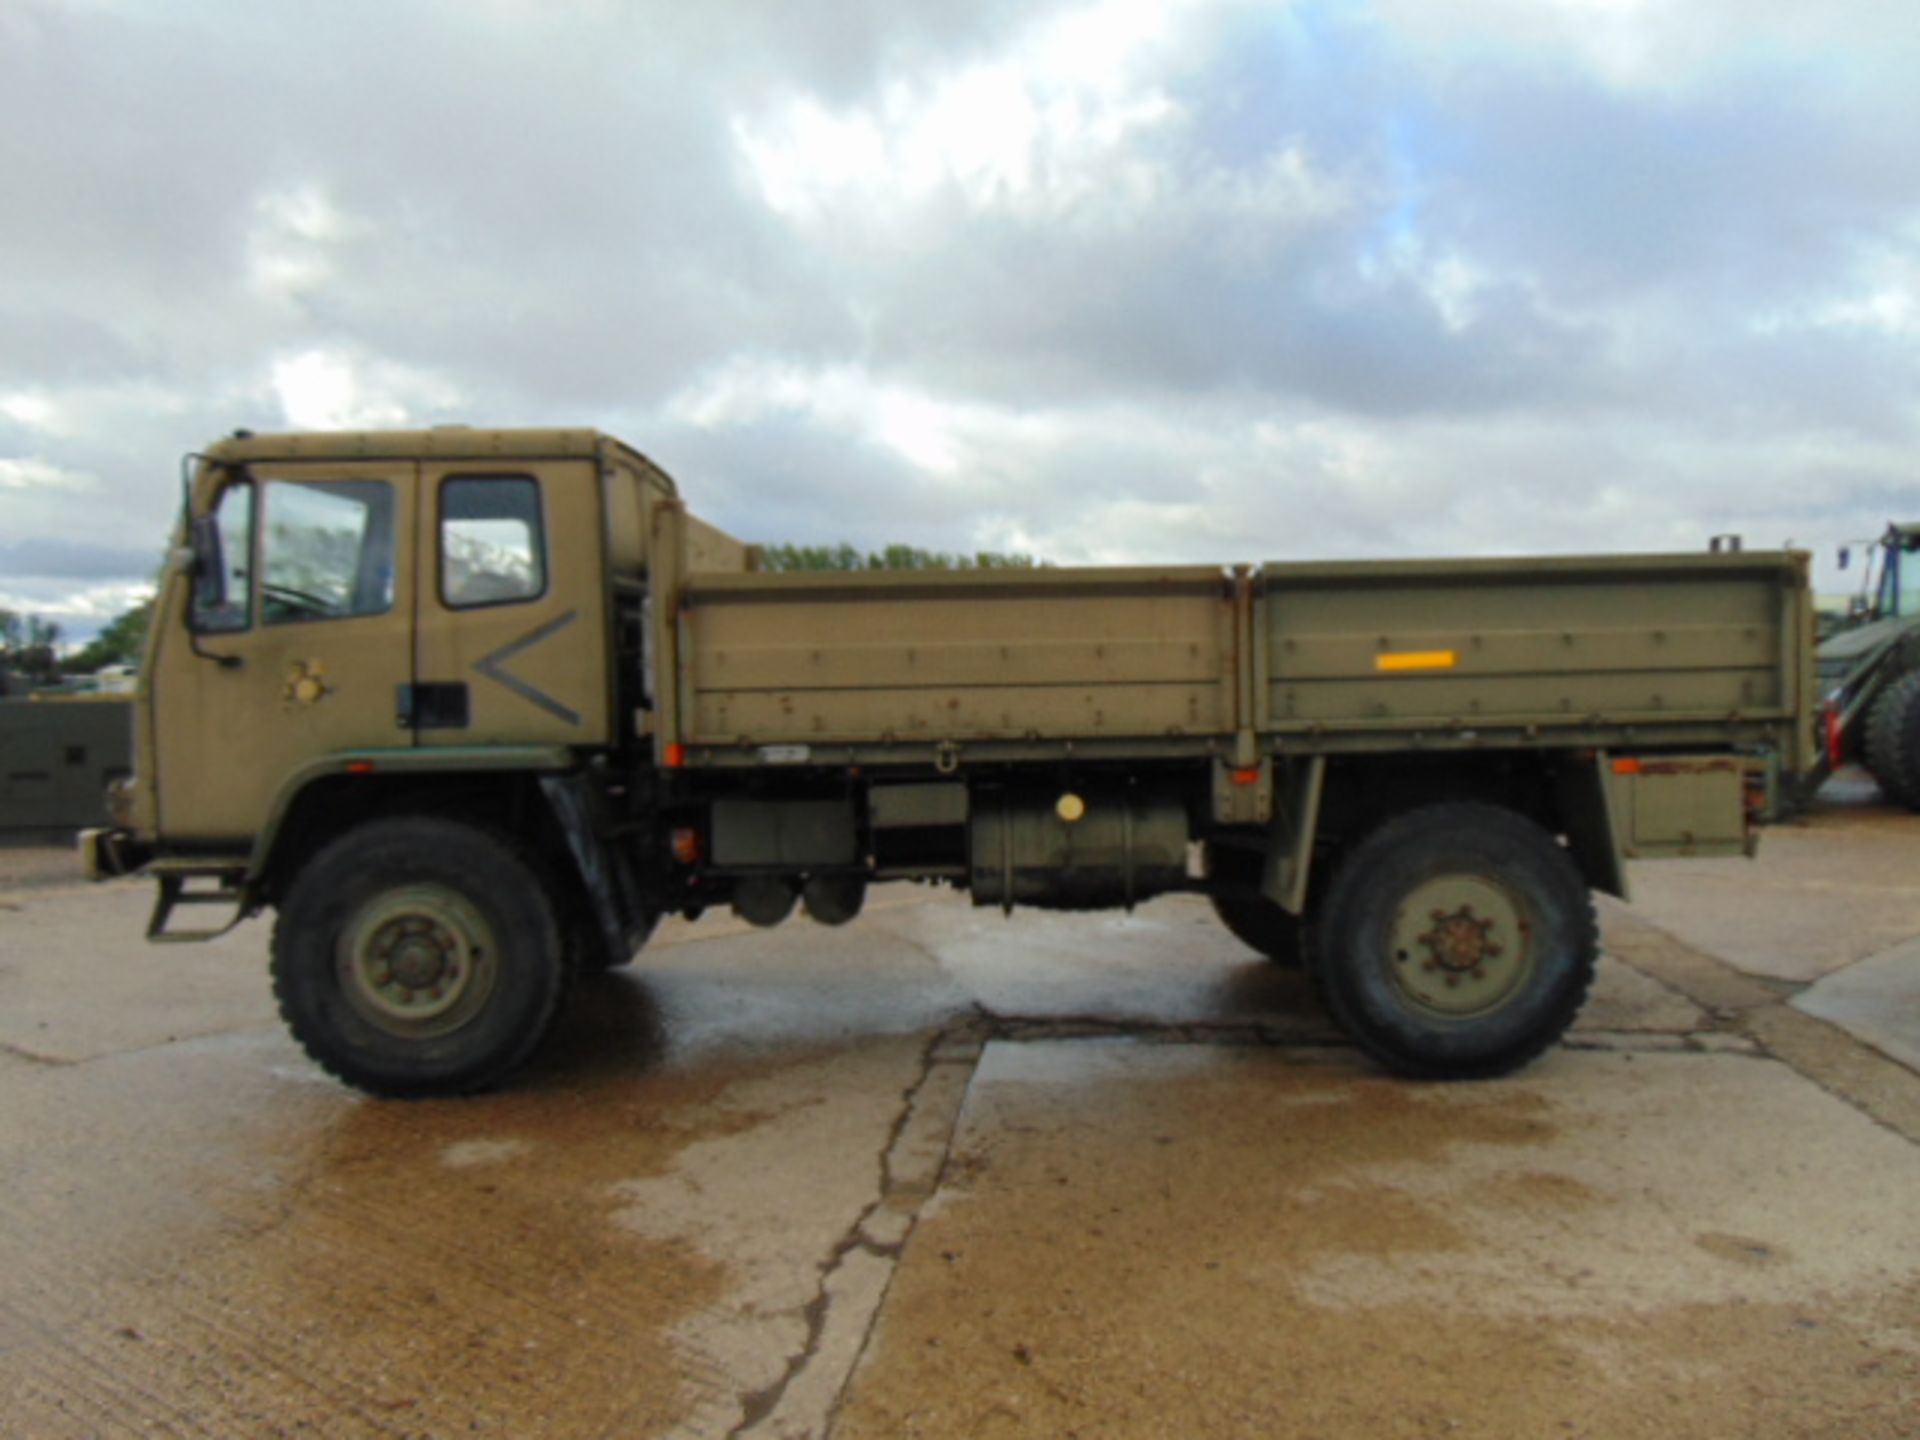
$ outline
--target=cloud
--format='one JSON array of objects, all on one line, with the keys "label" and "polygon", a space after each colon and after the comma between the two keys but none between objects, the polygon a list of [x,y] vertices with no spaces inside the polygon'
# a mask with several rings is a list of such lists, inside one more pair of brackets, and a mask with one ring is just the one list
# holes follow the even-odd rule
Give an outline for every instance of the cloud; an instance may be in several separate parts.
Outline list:
[{"label": "cloud", "polygon": [[0,540],[0,574],[15,582],[23,580],[114,580],[127,575],[152,571],[160,555],[160,542],[143,549],[104,545],[81,539],[32,542]]},{"label": "cloud", "polygon": [[714,434],[779,417],[887,451],[926,478],[935,479],[991,469],[996,455],[1047,446],[1058,422],[1044,414],[1011,411],[976,402],[960,403],[911,386],[882,381],[860,366],[835,366],[814,370],[762,360],[744,359],[723,366],[667,400],[663,409],[670,418]]},{"label": "cloud", "polygon": [[[1113,159],[1136,145],[1144,132],[1178,123],[1181,113],[1151,75],[1150,59],[1169,33],[1178,6],[1152,0],[1101,0],[1087,7],[1040,15],[1001,53],[960,66],[894,79],[870,103],[832,112],[809,95],[791,99],[767,117],[736,117],[733,134],[768,207],[800,225],[851,212],[866,221],[895,219],[948,189],[970,210],[1004,210],[1053,220],[1111,195]],[[1155,175],[1139,170],[1119,198],[1127,208],[1152,203]]]},{"label": "cloud", "polygon": [[8,198],[8,264],[0,270],[0,514],[7,573],[35,574],[43,596],[144,579],[178,503],[178,457],[237,426],[596,422],[623,434],[677,471],[696,509],[755,538],[1038,547],[1058,560],[1197,560],[1686,546],[1724,529],[1825,544],[1911,508],[1920,396],[1920,176],[1904,149],[1920,118],[1920,35],[1895,8],[1865,0],[1801,7],[1609,0],[1108,0],[904,7],[873,0],[659,7],[354,0],[312,11],[190,0],[164,7],[17,0],[0,12],[0,178]]},{"label": "cloud", "polygon": [[69,490],[83,490],[89,488],[88,477],[64,470],[50,463],[35,459],[0,459],[0,490],[54,489]]},{"label": "cloud", "polygon": [[257,198],[255,221],[246,238],[246,263],[249,288],[265,300],[297,305],[307,294],[320,290],[338,275],[339,263],[335,252],[364,228],[340,211],[325,186],[308,180]]},{"label": "cloud", "polygon": [[376,359],[370,361],[341,350],[312,349],[274,359],[269,380],[288,429],[388,429],[423,423],[450,412],[462,402],[460,392],[446,380],[411,367]]}]

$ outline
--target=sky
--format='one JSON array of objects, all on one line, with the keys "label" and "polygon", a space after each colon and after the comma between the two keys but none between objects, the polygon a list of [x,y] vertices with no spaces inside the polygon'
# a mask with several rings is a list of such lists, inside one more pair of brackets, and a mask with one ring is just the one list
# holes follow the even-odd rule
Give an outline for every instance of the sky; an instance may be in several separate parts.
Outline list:
[{"label": "sky", "polygon": [[0,0],[0,606],[46,615],[79,639],[144,592],[179,504],[180,456],[234,429],[581,423],[609,429],[673,472],[695,511],[747,540],[1029,551],[1063,565],[1696,549],[1714,532],[1815,548],[1822,588],[1840,588],[1833,548],[1920,513],[1920,7],[1909,0],[978,0],[961,6],[880,0],[333,0],[325,6],[192,0]]}]

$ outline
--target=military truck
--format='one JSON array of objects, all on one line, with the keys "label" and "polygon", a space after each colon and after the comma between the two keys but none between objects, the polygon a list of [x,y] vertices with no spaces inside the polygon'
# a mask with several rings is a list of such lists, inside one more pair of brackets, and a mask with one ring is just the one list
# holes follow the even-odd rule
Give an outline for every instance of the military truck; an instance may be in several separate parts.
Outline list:
[{"label": "military truck", "polygon": [[[1890,524],[1880,540],[1868,550],[1860,593],[1838,630],[1820,643],[1816,655],[1824,747],[1821,759],[1803,779],[1806,794],[1834,769],[1847,762],[1863,763],[1890,800],[1920,812],[1920,524]],[[1850,548],[1841,552],[1843,565],[1851,560]]]},{"label": "military truck", "polygon": [[[1339,1025],[1384,1066],[1416,1077],[1492,1076],[1529,1062],[1568,1028],[1596,970],[1595,891],[1625,896],[1629,858],[1749,854],[1772,797],[1813,761],[1811,611],[1804,556],[1792,553],[926,572],[765,573],[755,550],[690,514],[673,479],[636,450],[592,430],[447,430],[232,436],[192,459],[185,518],[152,626],[137,703],[137,772],[115,795],[116,823],[83,839],[90,873],[155,876],[154,940],[199,938],[273,909],[272,980],[284,1018],[315,1062],[348,1083],[385,1096],[465,1092],[501,1082],[543,1036],[570,974],[628,963],[663,916],[727,907],[755,924],[852,921],[871,885],[909,880],[955,886],[980,906],[1097,910],[1197,891],[1253,951],[1309,967]],[[178,931],[185,904],[224,906],[223,925]]]}]

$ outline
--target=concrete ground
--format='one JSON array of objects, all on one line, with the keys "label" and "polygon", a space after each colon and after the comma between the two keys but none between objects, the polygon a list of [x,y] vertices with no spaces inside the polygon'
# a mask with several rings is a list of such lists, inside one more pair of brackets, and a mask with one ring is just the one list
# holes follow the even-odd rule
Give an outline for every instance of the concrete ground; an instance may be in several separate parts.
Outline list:
[{"label": "concrete ground", "polygon": [[1602,979],[1570,1043],[1511,1080],[1420,1086],[1382,1078],[1336,1040],[1299,977],[1252,958],[1188,897],[1120,916],[998,916],[925,888],[881,890],[854,927],[756,932],[723,917],[666,927],[632,970],[582,984],[558,1033],[514,1089],[474,1100],[402,1104],[357,1097],[311,1068],[274,1018],[259,922],[206,946],[147,947],[144,883],[83,887],[46,851],[0,851],[0,1435],[355,1436],[1836,1436],[1920,1436],[1920,885],[1920,819],[1880,807],[1869,785],[1840,782],[1811,819],[1770,833],[1760,860],[1638,867],[1636,908],[1605,905]]}]

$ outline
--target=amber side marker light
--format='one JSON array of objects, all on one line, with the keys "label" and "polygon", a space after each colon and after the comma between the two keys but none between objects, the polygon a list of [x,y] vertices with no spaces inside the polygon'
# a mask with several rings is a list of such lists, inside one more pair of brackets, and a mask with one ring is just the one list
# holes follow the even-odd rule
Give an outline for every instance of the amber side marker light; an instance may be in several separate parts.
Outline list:
[{"label": "amber side marker light", "polygon": [[1375,670],[1383,672],[1398,672],[1454,668],[1457,664],[1457,653],[1452,650],[1385,652],[1374,656]]},{"label": "amber side marker light", "polygon": [[375,769],[375,763],[369,760],[355,760],[347,762],[345,769],[347,774],[361,775],[373,773]]},{"label": "amber side marker light", "polygon": [[692,866],[700,860],[700,841],[698,832],[691,828],[676,828],[671,832],[670,841],[671,852],[676,862],[685,866]]},{"label": "amber side marker light", "polygon": [[1636,757],[1622,757],[1611,760],[1611,768],[1614,773],[1622,775],[1636,775],[1641,773],[1641,761]]}]

